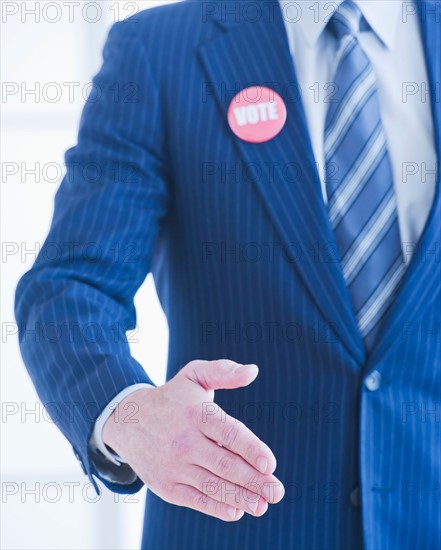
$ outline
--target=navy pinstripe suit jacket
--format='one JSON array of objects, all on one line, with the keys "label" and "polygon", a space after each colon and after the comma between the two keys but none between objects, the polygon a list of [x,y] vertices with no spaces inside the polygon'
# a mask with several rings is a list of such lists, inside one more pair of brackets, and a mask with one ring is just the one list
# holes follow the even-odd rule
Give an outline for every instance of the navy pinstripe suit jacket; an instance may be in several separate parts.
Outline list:
[{"label": "navy pinstripe suit jacket", "polygon": [[[249,388],[216,392],[216,402],[242,421],[272,448],[278,460],[277,474],[287,488],[285,499],[260,518],[248,516],[231,524],[165,502],[148,492],[143,548],[178,549],[417,549],[439,549],[440,491],[440,183],[430,216],[401,288],[372,354],[367,357],[354,319],[323,200],[279,5],[275,0],[223,4],[217,0],[210,2],[187,2],[150,10],[112,27],[105,49],[103,67],[95,79],[97,93],[85,105],[77,145],[66,153],[68,171],[57,194],[52,228],[35,266],[22,278],[17,291],[17,312],[24,360],[42,401],[56,407],[55,418],[90,478],[97,474],[87,450],[96,416],[117,393],[132,383],[151,381],[143,368],[130,355],[124,332],[136,324],[133,295],[151,270],[170,328],[168,378],[190,360],[227,358],[260,366],[260,376]],[[249,86],[262,84],[279,91],[288,108],[287,124],[276,138],[260,145],[236,139],[227,123],[227,108],[234,94]],[[441,44],[440,1],[417,1],[429,77],[438,156],[441,146],[440,82],[441,78]],[[375,370],[381,375],[381,386],[374,392],[365,387],[366,377]],[[105,482],[113,491],[138,491],[142,482],[124,487]],[[354,506],[353,489],[361,487],[361,506]],[[26,330],[45,328],[39,341]]]}]

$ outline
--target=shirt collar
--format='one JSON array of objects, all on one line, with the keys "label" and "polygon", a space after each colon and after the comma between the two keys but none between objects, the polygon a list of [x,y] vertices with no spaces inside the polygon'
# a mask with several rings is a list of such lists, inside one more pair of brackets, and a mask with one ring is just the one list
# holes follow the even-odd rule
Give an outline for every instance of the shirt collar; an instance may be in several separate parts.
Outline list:
[{"label": "shirt collar", "polygon": [[[300,3],[289,0],[280,0],[283,16],[288,25],[293,25],[296,29],[300,29],[305,40],[309,46],[314,46],[325,28],[329,16],[335,11],[336,7],[341,4],[343,0],[334,0],[332,3],[327,1],[323,3],[323,7],[317,11],[317,6],[322,2],[315,0],[305,0]],[[390,49],[394,46],[396,34],[402,8],[402,0],[391,1],[389,0],[354,0],[354,2],[359,8],[371,28],[385,45]],[[327,5],[328,10],[324,9]]]}]

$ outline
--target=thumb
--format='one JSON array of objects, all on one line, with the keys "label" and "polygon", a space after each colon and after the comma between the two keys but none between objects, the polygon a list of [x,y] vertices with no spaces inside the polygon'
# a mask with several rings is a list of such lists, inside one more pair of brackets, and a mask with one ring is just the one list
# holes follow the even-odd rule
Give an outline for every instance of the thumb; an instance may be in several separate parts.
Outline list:
[{"label": "thumb", "polygon": [[189,362],[179,373],[194,382],[206,390],[231,389],[243,387],[248,385],[255,380],[258,374],[258,367],[254,364],[240,364],[233,361],[222,359],[223,360],[208,361],[198,360]]}]

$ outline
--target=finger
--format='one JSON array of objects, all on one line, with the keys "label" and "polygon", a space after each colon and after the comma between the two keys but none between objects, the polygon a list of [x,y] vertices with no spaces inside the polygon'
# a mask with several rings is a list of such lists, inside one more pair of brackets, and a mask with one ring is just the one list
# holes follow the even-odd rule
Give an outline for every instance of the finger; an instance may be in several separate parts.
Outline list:
[{"label": "finger", "polygon": [[242,365],[230,360],[223,359],[214,361],[206,361],[198,360],[192,361],[179,371],[178,376],[183,376],[207,390],[226,389],[232,389],[247,386],[257,377],[258,372],[258,368],[255,364],[247,365]]},{"label": "finger", "polygon": [[233,417],[228,415],[221,409],[214,404],[213,414],[207,414],[203,416],[200,426],[202,433],[212,440],[222,445],[222,446],[240,456],[259,471],[264,474],[272,474],[276,468],[276,459],[270,448],[263,442],[247,427]]},{"label": "finger", "polygon": [[206,469],[196,465],[191,465],[186,469],[185,478],[188,483],[203,493],[218,501],[239,509],[257,517],[261,516],[268,510],[268,502],[258,494],[245,488],[221,478]]},{"label": "finger", "polygon": [[249,490],[259,494],[269,502],[273,504],[279,502],[283,497],[285,491],[282,482],[273,475],[264,475],[259,472],[249,464],[241,457],[207,439],[211,448],[197,454],[194,463],[205,468],[221,478],[244,487]]},{"label": "finger", "polygon": [[218,501],[203,493],[197,489],[189,485],[181,484],[175,484],[173,491],[174,495],[171,501],[174,504],[187,507],[228,522],[236,521],[242,518],[245,512],[234,507],[222,502]]}]

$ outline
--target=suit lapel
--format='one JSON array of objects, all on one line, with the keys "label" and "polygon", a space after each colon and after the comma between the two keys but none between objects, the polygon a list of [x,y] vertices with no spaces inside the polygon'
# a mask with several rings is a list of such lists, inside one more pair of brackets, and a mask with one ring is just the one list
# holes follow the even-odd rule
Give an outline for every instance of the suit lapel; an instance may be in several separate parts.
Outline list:
[{"label": "suit lapel", "polygon": [[322,195],[318,173],[314,158],[296,77],[279,5],[276,1],[266,15],[261,10],[255,19],[247,9],[245,21],[237,21],[236,16],[227,21],[219,9],[217,22],[226,31],[217,38],[200,48],[200,59],[207,76],[207,80],[214,85],[217,103],[226,125],[229,104],[236,93],[250,86],[261,85],[274,89],[281,95],[287,106],[287,122],[282,132],[271,141],[259,144],[247,143],[236,137],[227,127],[227,131],[247,167],[256,169],[254,181],[255,188],[262,198],[264,206],[283,243],[298,251],[297,260],[291,263],[300,275],[312,298],[332,329],[360,365],[364,360],[364,348],[356,323],[349,295],[336,253],[337,248]]},{"label": "suit lapel", "polygon": [[[370,364],[374,364],[387,356],[401,340],[401,332],[407,323],[418,323],[424,313],[438,296],[440,291],[440,257],[441,195],[441,174],[438,170],[438,179],[434,202],[423,233],[418,244],[417,250],[407,270],[398,296],[385,322],[380,338],[370,359]],[[422,0],[417,2],[420,22],[421,34],[424,46],[428,76],[431,90],[435,90],[441,81],[441,29],[439,19],[439,0]],[[432,112],[434,122],[436,146],[439,164],[441,157],[441,112],[439,95],[431,94]]]}]

